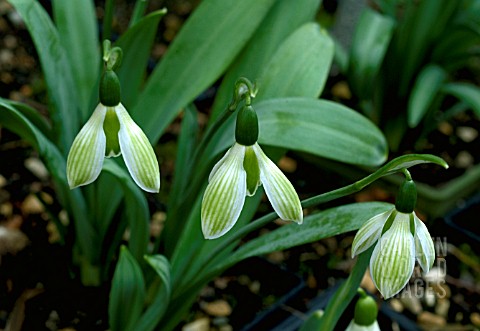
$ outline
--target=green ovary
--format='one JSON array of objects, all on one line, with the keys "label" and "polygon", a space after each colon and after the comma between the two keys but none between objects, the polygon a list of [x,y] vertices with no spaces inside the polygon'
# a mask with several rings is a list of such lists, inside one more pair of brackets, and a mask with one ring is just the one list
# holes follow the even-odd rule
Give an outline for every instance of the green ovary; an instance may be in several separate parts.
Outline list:
[{"label": "green ovary", "polygon": [[254,151],[252,147],[246,147],[244,160],[243,165],[247,175],[246,177],[247,187],[247,194],[251,196],[254,195],[260,181],[260,171],[257,158]]},{"label": "green ovary", "polygon": [[121,153],[119,141],[118,137],[118,133],[120,129],[120,124],[118,118],[114,109],[109,107],[107,110],[104,122],[103,127],[106,137],[106,145],[105,156],[108,157],[117,156]]}]

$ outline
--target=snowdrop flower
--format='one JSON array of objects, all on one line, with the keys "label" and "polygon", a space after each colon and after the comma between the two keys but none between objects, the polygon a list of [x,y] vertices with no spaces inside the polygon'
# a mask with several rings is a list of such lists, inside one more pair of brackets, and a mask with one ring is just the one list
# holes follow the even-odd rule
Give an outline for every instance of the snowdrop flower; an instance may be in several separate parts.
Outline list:
[{"label": "snowdrop flower", "polygon": [[358,293],[360,296],[355,306],[354,318],[348,326],[345,331],[381,331],[377,321],[378,309],[375,300],[371,297],[367,295],[363,289],[359,288]]},{"label": "snowdrop flower", "polygon": [[253,196],[259,186],[263,184],[266,194],[274,209],[281,219],[294,221],[301,224],[303,220],[303,213],[299,198],[291,183],[280,170],[265,154],[257,143],[258,135],[258,122],[256,114],[251,106],[245,106],[238,113],[236,125],[236,143],[230,148],[222,159],[214,166],[209,177],[209,182],[203,198],[201,212],[201,220],[202,230],[205,238],[212,239],[222,236],[234,226],[242,210],[246,196]]},{"label": "snowdrop flower", "polygon": [[132,119],[125,108],[120,102],[120,85],[117,77],[113,70],[107,70],[102,77],[100,85],[100,103],[74,140],[67,159],[67,177],[70,188],[86,185],[96,180],[100,173],[102,168],[104,157],[114,157],[122,155],[129,172],[137,185],[147,192],[158,192],[160,187],[160,179],[159,166],[153,149],[148,139],[142,130]]},{"label": "snowdrop flower", "polygon": [[361,253],[373,245],[375,245],[370,261],[370,271],[374,284],[385,298],[389,298],[401,291],[408,282],[413,272],[416,259],[423,270],[426,274],[434,263],[435,254],[434,245],[426,226],[416,215],[413,209],[416,203],[416,190],[415,185],[411,178],[407,178],[400,188],[397,198],[395,207],[388,211],[373,217],[360,228],[354,239],[352,246],[352,257]]}]

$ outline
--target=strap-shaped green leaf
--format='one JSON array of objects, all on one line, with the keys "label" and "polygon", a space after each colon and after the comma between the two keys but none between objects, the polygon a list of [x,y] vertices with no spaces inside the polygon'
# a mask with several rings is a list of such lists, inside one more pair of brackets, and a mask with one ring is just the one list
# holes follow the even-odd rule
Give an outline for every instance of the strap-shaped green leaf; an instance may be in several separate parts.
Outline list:
[{"label": "strap-shaped green leaf", "polygon": [[145,284],[142,271],[136,259],[130,253],[127,247],[122,246],[120,250],[120,257],[115,270],[113,277],[108,310],[109,314],[109,323],[111,331],[131,331],[136,330],[136,324],[140,318],[144,303],[145,297]]},{"label": "strap-shaped green leaf", "polygon": [[409,97],[407,111],[408,119],[408,123],[411,128],[416,127],[427,112],[432,103],[435,98],[447,75],[444,69],[436,65],[432,64],[423,68],[419,74]]},{"label": "strap-shaped green leaf", "polygon": [[139,101],[132,110],[132,116],[143,129],[152,142],[156,142],[164,130],[183,107],[190,102],[211,84],[221,75],[250,38],[273,4],[275,0],[204,0],[197,8],[184,25],[165,55],[150,77],[144,90],[139,97]]},{"label": "strap-shaped green leaf", "polygon": [[92,111],[90,108],[91,101],[97,97],[97,92],[94,87],[98,79],[100,66],[100,52],[99,48],[97,23],[95,9],[93,1],[89,0],[54,0],[53,3],[54,16],[60,39],[68,57],[76,90],[75,91],[78,95],[78,106],[80,110],[82,123],[88,118]]},{"label": "strap-shaped green leaf", "polygon": [[410,2],[407,7],[403,16],[403,20],[399,24],[392,45],[393,56],[389,58],[389,63],[390,71],[386,72],[386,77],[390,78],[395,77],[398,82],[398,96],[406,96],[411,85],[413,79],[424,61],[430,46],[441,37],[461,2],[445,0],[426,0],[418,3]]},{"label": "strap-shaped green leaf", "polygon": [[358,113],[340,104],[324,100],[301,98],[270,99],[257,105],[261,133],[259,142],[263,144],[281,147],[310,153],[346,163],[373,166],[379,165],[385,161],[387,153],[385,138],[377,127],[367,119]]},{"label": "strap-shaped green leaf", "polygon": [[325,30],[315,23],[306,23],[291,34],[281,45],[268,64],[259,80],[259,90],[257,100],[261,100],[283,96],[297,96],[302,97],[313,96],[318,97],[323,90],[330,68],[334,53],[334,43]]},{"label": "strap-shaped green leaf", "polygon": [[134,330],[141,331],[153,331],[165,313],[169,305],[171,292],[170,273],[170,266],[167,258],[161,255],[154,255],[152,256],[145,256],[145,259],[154,270],[158,276],[159,281],[158,290],[153,300],[136,325]]},{"label": "strap-shaped green leaf", "polygon": [[445,84],[442,88],[442,92],[452,95],[464,102],[474,111],[477,117],[480,117],[480,87],[474,85],[469,83],[451,83]]},{"label": "strap-shaped green leaf", "polygon": [[47,138],[50,140],[52,139],[52,129],[51,124],[46,118],[42,116],[38,110],[32,108],[26,104],[21,102],[11,101],[13,100],[0,99],[2,102],[10,104],[14,108],[18,111],[34,126]]},{"label": "strap-shaped green leaf", "polygon": [[154,39],[160,20],[166,12],[166,10],[159,10],[150,14],[143,18],[125,32],[114,45],[122,48],[123,52],[122,64],[117,72],[122,88],[121,97],[121,101],[128,110],[137,102],[141,87],[144,81],[146,73],[146,68]]},{"label": "strap-shaped green leaf", "polygon": [[348,71],[349,81],[355,94],[362,99],[370,99],[372,96],[374,83],[378,72],[381,66],[388,47],[393,34],[395,24],[393,20],[370,9],[365,9],[360,17],[359,21],[355,29],[351,47]]},{"label": "strap-shaped green leaf", "polygon": [[253,82],[259,79],[268,64],[280,45],[287,39],[290,34],[302,25],[313,20],[320,4],[320,0],[277,0],[252,37],[227,72],[217,93],[212,110],[211,120],[215,119],[226,107],[229,102],[232,95],[232,90],[236,80],[240,77],[246,77]]},{"label": "strap-shaped green leaf", "polygon": [[38,53],[47,85],[50,103],[50,116],[53,123],[55,142],[60,148],[61,152],[66,155],[77,131],[79,126],[78,115],[79,110],[78,97],[72,75],[71,62],[64,49],[58,32],[47,13],[37,1],[31,0],[10,0],[25,22],[32,37]]},{"label": "strap-shaped green leaf", "polygon": [[306,217],[302,225],[291,223],[252,240],[242,246],[227,259],[228,263],[232,265],[251,256],[256,256],[290,248],[296,246],[358,229],[365,221],[378,214],[393,208],[392,204],[376,202],[362,203],[350,204],[326,210]]},{"label": "strap-shaped green leaf", "polygon": [[103,166],[103,170],[107,171],[116,177],[122,186],[124,192],[125,202],[125,211],[129,223],[130,235],[129,243],[128,245],[132,255],[139,261],[143,261],[143,257],[146,252],[149,239],[149,210],[145,196],[138,186],[134,182],[126,170],[110,159],[105,159]]}]

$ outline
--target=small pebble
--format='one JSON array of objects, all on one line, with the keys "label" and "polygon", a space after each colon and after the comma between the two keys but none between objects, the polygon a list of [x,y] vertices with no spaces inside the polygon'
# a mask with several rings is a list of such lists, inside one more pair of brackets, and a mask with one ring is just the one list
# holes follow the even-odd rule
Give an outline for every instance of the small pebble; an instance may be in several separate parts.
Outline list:
[{"label": "small pebble", "polygon": [[21,208],[23,212],[24,213],[28,215],[29,214],[39,214],[43,212],[45,210],[43,205],[34,194],[29,194],[25,199],[22,204]]},{"label": "small pebble", "polygon": [[0,173],[0,188],[4,187],[7,183],[7,181],[4,176],[3,177]]},{"label": "small pebble", "polygon": [[224,300],[215,300],[217,301],[209,302],[202,302],[200,305],[203,310],[210,315],[219,317],[220,316],[228,316],[232,313],[232,309],[228,302]]},{"label": "small pebble", "polygon": [[475,129],[471,127],[458,127],[456,132],[457,134],[463,141],[468,143],[471,142],[476,139],[478,135],[478,131]]},{"label": "small pebble", "polygon": [[25,167],[37,177],[42,180],[48,180],[49,176],[49,173],[43,162],[39,159],[34,157],[29,157],[31,158],[27,158],[24,162]]},{"label": "small pebble", "polygon": [[289,157],[285,156],[281,158],[278,164],[278,167],[285,172],[290,173],[294,173],[297,168],[297,161]]},{"label": "small pebble", "polygon": [[210,319],[206,317],[203,317],[187,324],[182,327],[182,331],[209,331],[210,327]]},{"label": "small pebble", "polygon": [[341,81],[337,83],[332,87],[331,91],[334,96],[343,99],[351,99],[352,94],[348,85],[345,81]]},{"label": "small pebble", "polygon": [[476,312],[473,312],[470,316],[470,320],[472,323],[473,324],[478,327],[480,326],[480,313]]},{"label": "small pebble", "polygon": [[435,307],[435,313],[438,315],[446,318],[448,316],[448,312],[450,307],[450,301],[446,299],[439,299]]},{"label": "small pebble", "polygon": [[377,293],[377,290],[375,284],[374,285],[372,278],[371,280],[370,272],[367,270],[364,275],[362,280],[360,286],[369,292],[375,294],[373,293]]},{"label": "small pebble", "polygon": [[401,297],[400,300],[406,309],[407,309],[414,314],[417,315],[422,312],[423,309],[419,299],[417,297],[413,296],[410,296],[406,297]]},{"label": "small pebble", "polygon": [[458,168],[467,168],[473,165],[474,163],[474,159],[472,155],[469,152],[465,151],[460,151],[454,161],[455,166]]},{"label": "small pebble", "polygon": [[393,310],[400,313],[403,312],[404,308],[404,307],[400,300],[394,298],[389,301],[389,303],[390,305]]},{"label": "small pebble", "polygon": [[425,311],[418,315],[417,319],[418,323],[428,326],[444,326],[446,325],[446,321],[444,317],[440,316],[438,316],[430,312]]},{"label": "small pebble", "polygon": [[438,130],[445,135],[450,136],[451,136],[453,132],[453,128],[451,124],[447,122],[441,122],[438,126]]}]

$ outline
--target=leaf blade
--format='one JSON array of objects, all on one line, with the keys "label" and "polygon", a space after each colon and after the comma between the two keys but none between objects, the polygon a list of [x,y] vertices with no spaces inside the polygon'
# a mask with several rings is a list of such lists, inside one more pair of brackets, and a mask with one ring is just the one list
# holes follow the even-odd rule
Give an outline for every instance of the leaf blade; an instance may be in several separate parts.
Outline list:
[{"label": "leaf blade", "polygon": [[[51,107],[50,115],[53,123],[54,133],[56,143],[64,154],[68,153],[68,148],[71,144],[78,129],[78,101],[74,86],[70,64],[69,60],[60,40],[58,32],[46,12],[37,1],[27,0],[11,0],[11,2],[22,17],[25,22],[31,35],[39,55],[47,86]],[[62,79],[58,79],[59,73],[62,73]]]},{"label": "leaf blade", "polygon": [[150,331],[154,329],[165,313],[167,309],[171,294],[170,271],[170,265],[167,259],[161,255],[154,255],[152,256],[145,256],[145,259],[149,265],[153,268],[160,280],[160,288],[154,300],[141,317],[136,326],[136,330],[143,331]]},{"label": "leaf blade", "polygon": [[373,88],[376,76],[379,71],[391,39],[392,38],[395,24],[393,20],[370,9],[365,9],[362,13],[357,24],[353,38],[350,53],[348,69],[349,80],[356,95],[363,99],[370,99],[373,92]]},{"label": "leaf blade", "polygon": [[62,44],[70,61],[74,83],[79,96],[78,100],[80,109],[82,116],[82,122],[87,119],[90,113],[90,101],[96,94],[92,87],[96,84],[99,75],[100,63],[98,32],[95,10],[93,1],[89,0],[73,0],[69,1],[57,0],[53,0],[53,8],[55,21]]},{"label": "leaf blade", "polygon": [[315,23],[306,23],[293,32],[280,46],[268,64],[259,80],[259,91],[256,100],[264,100],[270,98],[287,95],[293,97],[297,96],[301,97],[312,96],[318,97],[323,90],[330,68],[333,59],[334,51],[334,43],[325,30]]},{"label": "leaf blade", "polygon": [[427,112],[445,79],[447,75],[446,71],[439,66],[432,64],[423,68],[417,77],[410,95],[408,102],[407,112],[408,118],[408,125],[412,128],[418,125],[418,124]]},{"label": "leaf blade", "polygon": [[473,110],[477,117],[480,117],[480,89],[479,87],[469,83],[463,83],[458,82],[454,83],[449,83],[444,85],[441,90],[444,93],[452,95],[466,103]]},{"label": "leaf blade", "polygon": [[130,28],[116,41],[115,46],[122,48],[123,53],[122,64],[117,72],[122,88],[122,102],[127,109],[134,106],[138,99],[141,87],[145,77],[147,64],[154,39],[160,19],[164,16],[167,10],[158,10],[146,16],[140,20]]},{"label": "leaf blade", "polygon": [[113,276],[112,285],[108,309],[109,315],[109,322],[111,330],[116,331],[133,330],[141,314],[145,298],[145,285],[143,275],[140,267],[135,258],[130,253],[126,247],[122,246],[120,252],[120,257]]},{"label": "leaf blade", "polygon": [[[155,69],[140,96],[139,101],[132,110],[132,116],[143,129],[152,142],[156,142],[165,129],[182,108],[210,85],[224,71],[248,40],[273,4],[274,0],[247,0],[239,2],[235,0],[205,0],[200,4],[184,25],[160,63]],[[215,26],[215,30],[211,30],[210,26]]]}]

